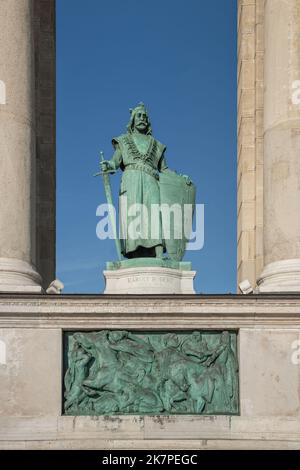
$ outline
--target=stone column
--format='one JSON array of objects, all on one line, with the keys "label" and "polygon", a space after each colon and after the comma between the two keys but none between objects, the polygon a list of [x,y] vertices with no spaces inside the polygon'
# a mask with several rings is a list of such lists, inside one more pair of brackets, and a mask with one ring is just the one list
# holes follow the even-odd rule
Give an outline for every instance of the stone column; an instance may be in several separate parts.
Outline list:
[{"label": "stone column", "polygon": [[264,97],[264,268],[258,283],[260,292],[300,291],[300,105],[297,101],[297,91],[295,87],[300,79],[300,0],[265,0],[265,54],[264,77],[265,82]]},{"label": "stone column", "polygon": [[41,292],[41,279],[35,268],[35,234],[36,230],[35,217],[35,139],[34,116],[34,56],[33,33],[33,0],[0,0],[0,79],[5,83],[6,93],[5,104],[0,104],[0,259],[0,291],[21,292]]}]

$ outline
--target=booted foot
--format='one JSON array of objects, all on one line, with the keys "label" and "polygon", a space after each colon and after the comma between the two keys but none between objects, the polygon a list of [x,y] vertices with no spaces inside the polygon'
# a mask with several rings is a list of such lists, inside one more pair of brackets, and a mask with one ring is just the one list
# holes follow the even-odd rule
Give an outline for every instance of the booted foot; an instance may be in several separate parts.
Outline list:
[{"label": "booted foot", "polygon": [[163,246],[159,245],[155,247],[155,252],[156,258],[163,258]]}]

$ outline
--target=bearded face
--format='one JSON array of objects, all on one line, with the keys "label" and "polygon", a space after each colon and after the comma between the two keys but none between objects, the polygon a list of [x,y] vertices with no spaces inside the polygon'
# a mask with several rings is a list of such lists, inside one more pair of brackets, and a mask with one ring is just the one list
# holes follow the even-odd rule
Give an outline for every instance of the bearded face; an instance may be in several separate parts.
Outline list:
[{"label": "bearded face", "polygon": [[147,133],[149,122],[148,116],[146,112],[143,108],[137,109],[134,116],[134,129],[141,133]]}]

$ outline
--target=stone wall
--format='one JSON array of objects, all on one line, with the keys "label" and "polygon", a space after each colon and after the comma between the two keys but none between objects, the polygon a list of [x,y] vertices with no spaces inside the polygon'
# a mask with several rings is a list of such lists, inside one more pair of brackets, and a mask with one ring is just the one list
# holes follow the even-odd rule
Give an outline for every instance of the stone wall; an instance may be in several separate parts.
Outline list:
[{"label": "stone wall", "polygon": [[[210,449],[225,448],[300,448],[300,295],[219,296],[110,296],[33,296],[27,295],[15,297],[3,294],[0,298],[0,341],[2,345],[0,360],[0,448],[75,448],[129,448],[179,449],[198,448]],[[126,415],[110,416],[65,416],[62,411],[63,377],[63,331],[93,331],[102,329],[123,329],[143,331],[183,331],[196,329],[213,330],[238,329],[240,399],[239,416],[213,416],[191,415],[149,416]]]}]

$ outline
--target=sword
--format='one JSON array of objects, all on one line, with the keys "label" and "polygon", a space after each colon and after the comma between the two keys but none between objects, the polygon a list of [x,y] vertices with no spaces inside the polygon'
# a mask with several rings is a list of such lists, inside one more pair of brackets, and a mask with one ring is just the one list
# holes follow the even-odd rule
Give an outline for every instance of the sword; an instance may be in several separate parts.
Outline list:
[{"label": "sword", "polygon": [[[93,175],[94,176],[102,176],[107,201],[108,205],[108,213],[115,241],[116,248],[119,260],[121,261],[122,259],[120,241],[117,235],[116,221],[114,215],[116,214],[112,210],[113,202],[112,198],[112,194],[109,176],[110,173],[115,173],[115,170],[108,170],[106,171],[102,171]],[[104,154],[101,150],[100,155],[100,163],[104,161]]]}]

